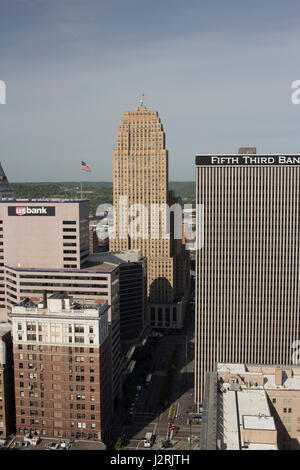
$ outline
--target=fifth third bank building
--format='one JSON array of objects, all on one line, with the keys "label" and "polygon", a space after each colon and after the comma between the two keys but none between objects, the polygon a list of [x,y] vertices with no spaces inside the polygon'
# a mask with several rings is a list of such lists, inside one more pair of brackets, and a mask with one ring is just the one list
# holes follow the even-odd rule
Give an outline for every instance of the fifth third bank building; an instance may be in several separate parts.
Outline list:
[{"label": "fifth third bank building", "polygon": [[196,155],[196,187],[198,246],[196,261],[196,335],[195,366],[195,400],[198,405],[202,402],[206,371],[214,371],[216,363],[294,364],[296,341],[300,340],[299,323],[300,294],[299,283],[299,213],[300,191],[300,155],[257,155],[255,149],[241,149],[237,155]]}]

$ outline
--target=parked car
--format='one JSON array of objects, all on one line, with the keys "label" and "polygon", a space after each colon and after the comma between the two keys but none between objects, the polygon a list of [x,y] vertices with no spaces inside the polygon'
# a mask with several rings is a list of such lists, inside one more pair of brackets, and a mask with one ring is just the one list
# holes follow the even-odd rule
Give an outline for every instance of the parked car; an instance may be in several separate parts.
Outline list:
[{"label": "parked car", "polygon": [[151,335],[153,338],[163,337],[164,335],[163,333],[159,332],[152,332]]}]

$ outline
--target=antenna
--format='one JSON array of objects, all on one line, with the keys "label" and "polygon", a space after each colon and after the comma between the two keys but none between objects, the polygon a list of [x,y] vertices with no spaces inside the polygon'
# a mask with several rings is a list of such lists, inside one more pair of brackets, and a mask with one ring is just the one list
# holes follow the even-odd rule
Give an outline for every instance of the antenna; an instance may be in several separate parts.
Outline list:
[{"label": "antenna", "polygon": [[144,102],[143,104],[144,99],[148,98],[143,94],[142,93],[140,100],[139,99],[140,106],[144,106]]}]

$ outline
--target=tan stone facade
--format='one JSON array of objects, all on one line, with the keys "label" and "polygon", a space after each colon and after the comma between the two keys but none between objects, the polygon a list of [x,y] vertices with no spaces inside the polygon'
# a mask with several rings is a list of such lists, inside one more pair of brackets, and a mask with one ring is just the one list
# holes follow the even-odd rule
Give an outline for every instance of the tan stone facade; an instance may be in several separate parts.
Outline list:
[{"label": "tan stone facade", "polygon": [[[182,239],[174,241],[172,222],[170,224],[167,237],[164,237],[168,208],[174,201],[174,197],[168,189],[168,152],[165,146],[165,134],[157,112],[149,110],[144,106],[140,106],[134,111],[125,112],[118,130],[116,140],[116,148],[113,154],[113,201],[116,225],[116,236],[110,239],[110,251],[119,251],[133,249],[141,250],[142,255],[147,257],[147,292],[149,304],[173,304],[176,309],[180,300],[185,293],[188,280],[188,271],[189,259],[182,247]],[[140,212],[130,214],[130,208],[136,204],[140,204],[147,209],[147,214]],[[135,227],[139,232],[139,236],[135,237],[133,222],[138,215],[139,222]],[[158,204],[162,211],[153,215],[153,204]],[[120,205],[120,197],[124,197],[127,209]],[[154,239],[152,230],[156,230],[157,237]]]},{"label": "tan stone facade", "polygon": [[[225,424],[218,428],[218,437],[220,444],[220,448],[232,449],[237,447],[245,449],[267,449],[269,445],[276,445],[278,449],[300,450],[300,366],[278,366],[242,364],[228,364],[217,364],[217,376],[219,393],[218,398],[218,419]],[[241,429],[241,441],[239,442],[234,434],[235,424],[235,416],[239,412],[241,416],[239,420]]]}]

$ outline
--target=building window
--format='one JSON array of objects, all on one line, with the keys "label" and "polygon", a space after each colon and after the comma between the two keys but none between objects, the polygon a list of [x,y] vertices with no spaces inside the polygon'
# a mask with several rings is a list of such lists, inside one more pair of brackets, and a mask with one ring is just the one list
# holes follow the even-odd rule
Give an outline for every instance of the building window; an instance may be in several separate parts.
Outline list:
[{"label": "building window", "polygon": [[84,343],[84,337],[75,336],[75,343]]}]

